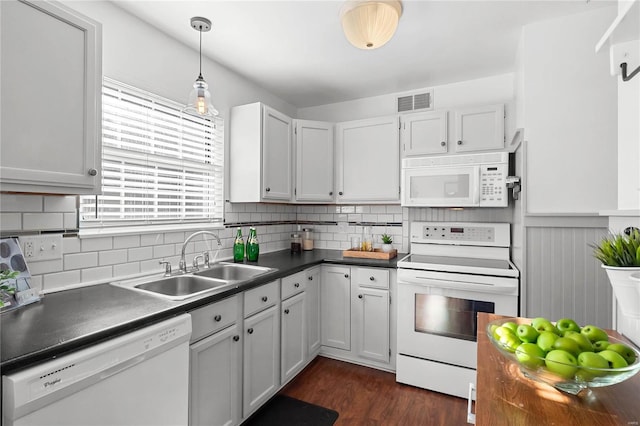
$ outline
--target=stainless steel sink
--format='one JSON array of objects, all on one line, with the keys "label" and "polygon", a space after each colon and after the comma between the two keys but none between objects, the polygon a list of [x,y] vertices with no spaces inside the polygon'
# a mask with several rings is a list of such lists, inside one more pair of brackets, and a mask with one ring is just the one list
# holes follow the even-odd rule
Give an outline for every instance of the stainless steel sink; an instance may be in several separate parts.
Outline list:
[{"label": "stainless steel sink", "polygon": [[196,276],[212,278],[236,283],[248,280],[267,273],[274,270],[271,268],[263,267],[252,265],[221,262],[215,264],[209,268],[195,273]]},{"label": "stainless steel sink", "polygon": [[147,278],[129,281],[111,283],[114,285],[128,288],[152,294],[172,300],[183,300],[200,295],[220,293],[229,289],[237,287],[238,282],[233,282],[203,277],[189,274],[168,277],[156,278]]}]

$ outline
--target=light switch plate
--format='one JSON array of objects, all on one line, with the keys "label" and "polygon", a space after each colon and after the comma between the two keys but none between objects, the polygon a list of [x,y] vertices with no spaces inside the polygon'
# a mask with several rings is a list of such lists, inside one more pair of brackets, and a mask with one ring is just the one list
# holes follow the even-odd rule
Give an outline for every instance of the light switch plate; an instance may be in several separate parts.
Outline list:
[{"label": "light switch plate", "polygon": [[48,260],[62,260],[62,235],[46,235],[24,236],[19,236],[19,241],[22,248],[24,257],[27,263]]}]

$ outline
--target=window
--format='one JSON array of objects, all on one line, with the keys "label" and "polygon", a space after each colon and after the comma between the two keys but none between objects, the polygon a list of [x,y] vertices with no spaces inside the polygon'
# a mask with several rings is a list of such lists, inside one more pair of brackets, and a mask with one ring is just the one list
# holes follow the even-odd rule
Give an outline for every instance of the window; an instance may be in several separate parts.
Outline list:
[{"label": "window", "polygon": [[80,203],[80,220],[83,228],[92,227],[169,223],[210,222],[223,222],[224,131],[222,119],[211,120],[180,113],[182,105],[106,78],[103,83],[102,107],[103,111],[102,134],[102,194],[95,196],[82,196]]}]

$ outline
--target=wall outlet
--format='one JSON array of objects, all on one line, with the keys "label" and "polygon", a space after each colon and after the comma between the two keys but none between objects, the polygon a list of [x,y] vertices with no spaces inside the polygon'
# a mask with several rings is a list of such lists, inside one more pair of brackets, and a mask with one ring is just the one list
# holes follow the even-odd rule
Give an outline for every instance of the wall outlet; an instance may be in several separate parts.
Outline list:
[{"label": "wall outlet", "polygon": [[20,236],[19,240],[26,262],[33,262],[47,260],[62,260],[62,235],[58,234],[53,235]]}]

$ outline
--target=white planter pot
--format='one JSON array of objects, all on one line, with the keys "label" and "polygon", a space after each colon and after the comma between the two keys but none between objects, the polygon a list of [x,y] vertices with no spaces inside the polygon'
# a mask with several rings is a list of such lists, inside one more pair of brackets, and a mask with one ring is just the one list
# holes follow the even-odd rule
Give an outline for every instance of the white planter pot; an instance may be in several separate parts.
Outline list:
[{"label": "white planter pot", "polygon": [[636,319],[640,319],[640,267],[612,267],[601,265],[606,271],[619,307],[624,315]]},{"label": "white planter pot", "polygon": [[381,247],[382,252],[388,253],[389,251],[390,253],[393,248],[392,244],[382,244]]}]

